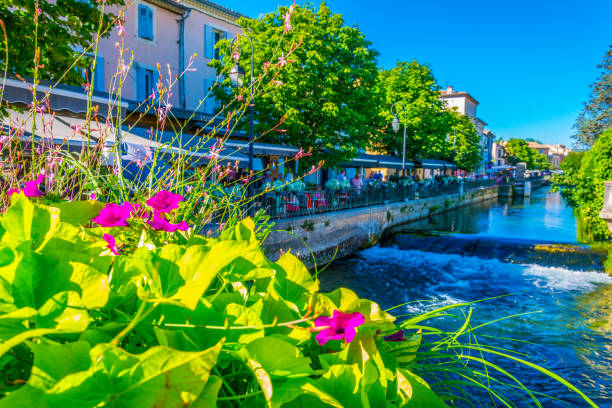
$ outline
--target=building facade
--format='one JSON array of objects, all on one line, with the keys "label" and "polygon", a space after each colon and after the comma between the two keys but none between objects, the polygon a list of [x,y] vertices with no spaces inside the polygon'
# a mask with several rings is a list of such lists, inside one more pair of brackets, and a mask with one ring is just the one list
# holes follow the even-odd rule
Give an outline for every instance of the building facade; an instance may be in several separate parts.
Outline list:
[{"label": "building facade", "polygon": [[[136,105],[150,96],[159,80],[163,81],[165,87],[172,83],[171,92],[166,102],[174,108],[212,114],[218,106],[212,97],[205,98],[209,90],[216,82],[216,71],[207,64],[214,58],[219,56],[215,46],[219,40],[233,38],[242,30],[236,23],[241,14],[217,4],[206,0],[184,0],[179,3],[169,0],[137,0],[133,6],[126,9],[123,27],[124,33],[124,64],[128,65],[133,54],[132,64],[120,92],[123,99],[132,102]],[[95,90],[105,92],[116,92],[118,79],[116,73],[121,70],[119,59],[120,52],[119,45],[121,39],[118,26],[108,38],[101,40],[98,52],[98,66],[95,75],[101,79],[96,81]]]},{"label": "building facade", "polygon": [[482,159],[479,167],[475,171],[476,174],[485,174],[492,164],[494,134],[490,130],[486,129],[487,123],[477,117],[477,109],[479,102],[467,92],[456,92],[452,86],[448,86],[446,89],[441,91],[441,98],[447,105],[450,109],[455,109],[460,113],[469,117],[474,124],[480,139],[480,143]]}]

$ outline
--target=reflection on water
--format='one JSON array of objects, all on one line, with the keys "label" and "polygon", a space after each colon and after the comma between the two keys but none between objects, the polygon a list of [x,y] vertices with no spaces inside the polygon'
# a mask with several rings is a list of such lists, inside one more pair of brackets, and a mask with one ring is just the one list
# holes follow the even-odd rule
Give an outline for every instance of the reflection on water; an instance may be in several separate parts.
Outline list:
[{"label": "reflection on water", "polygon": [[[522,341],[488,341],[491,345],[510,348],[525,353],[533,361],[552,370],[576,385],[602,407],[612,407],[612,277],[599,270],[571,270],[566,268],[532,264],[512,264],[499,261],[455,254],[424,252],[414,249],[404,250],[393,247],[376,247],[361,252],[351,259],[338,261],[320,276],[324,290],[339,286],[350,287],[360,295],[378,301],[384,308],[407,302],[415,302],[396,310],[396,314],[411,314],[448,304],[482,299],[510,293],[514,295],[474,305],[474,325],[507,316],[530,312],[536,312],[487,326],[486,334],[501,338],[514,338]],[[576,243],[576,220],[559,195],[543,191],[522,202],[498,202],[469,207],[410,225],[411,228],[507,238],[519,238],[557,242]],[[561,386],[538,373],[511,366],[506,366],[532,389],[562,400],[542,400],[543,407],[581,407],[585,404]],[[441,326],[454,323],[441,321]]]},{"label": "reflection on water", "polygon": [[454,211],[438,215],[409,224],[410,229],[430,231],[443,231],[499,237],[541,240],[562,243],[577,243],[576,230],[576,220],[572,209],[566,206],[559,193],[539,190],[531,198],[519,199],[500,198],[498,202],[492,201],[470,205]]}]

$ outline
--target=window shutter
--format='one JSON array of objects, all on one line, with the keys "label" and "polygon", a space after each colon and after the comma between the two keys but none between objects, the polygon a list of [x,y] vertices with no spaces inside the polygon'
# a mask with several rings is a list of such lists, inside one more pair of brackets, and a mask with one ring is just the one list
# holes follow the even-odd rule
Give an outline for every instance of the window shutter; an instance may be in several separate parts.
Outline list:
[{"label": "window shutter", "polygon": [[95,79],[94,90],[97,91],[102,91],[102,93],[105,89],[104,84],[105,80],[104,75],[104,58],[99,56],[98,56],[96,60],[95,75]]},{"label": "window shutter", "polygon": [[214,42],[213,29],[210,25],[205,25],[204,28],[204,54],[205,58],[209,59],[213,59],[214,57]]},{"label": "window shutter", "polygon": [[233,37],[231,33],[229,32],[225,32],[225,39],[230,40],[228,41],[232,41]]},{"label": "window shutter", "polygon": [[158,70],[154,68],[153,73],[153,78],[152,91],[155,91],[156,98],[159,98],[159,93],[157,89],[158,83],[160,79]]},{"label": "window shutter", "polygon": [[139,64],[135,63],[134,67],[136,75],[136,97],[138,102],[144,101],[146,97],[145,80],[145,73],[143,68]]},{"label": "window shutter", "polygon": [[139,5],[138,8],[138,36],[141,38],[146,38],[147,36],[146,27],[148,14],[147,11],[147,7],[143,5]]},{"label": "window shutter", "polygon": [[217,107],[216,99],[213,94],[209,94],[209,92],[215,83],[215,79],[205,79],[204,84],[204,95],[207,96],[204,105],[204,113],[214,114]]},{"label": "window shutter", "polygon": [[147,7],[147,25],[148,39],[153,40],[154,36],[153,35],[153,11],[151,8]]}]

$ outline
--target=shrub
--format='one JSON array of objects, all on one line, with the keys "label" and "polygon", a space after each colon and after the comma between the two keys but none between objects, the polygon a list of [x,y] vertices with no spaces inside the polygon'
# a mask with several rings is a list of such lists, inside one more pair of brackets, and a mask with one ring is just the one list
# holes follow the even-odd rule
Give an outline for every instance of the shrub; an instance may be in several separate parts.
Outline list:
[{"label": "shrub", "polygon": [[554,182],[554,188],[560,190],[562,194],[567,200],[569,204],[577,210],[578,215],[584,219],[585,236],[595,241],[608,239],[612,237],[608,229],[606,222],[599,218],[599,214],[603,206],[604,194],[604,182],[612,179],[612,128],[602,134],[595,144],[588,152],[570,154],[561,164],[562,174],[555,177]]}]

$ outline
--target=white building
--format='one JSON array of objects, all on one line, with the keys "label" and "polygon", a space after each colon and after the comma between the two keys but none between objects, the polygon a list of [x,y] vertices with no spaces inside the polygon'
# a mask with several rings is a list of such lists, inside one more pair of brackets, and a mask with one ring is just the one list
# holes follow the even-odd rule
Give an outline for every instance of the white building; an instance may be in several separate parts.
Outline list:
[{"label": "white building", "polygon": [[446,89],[441,91],[441,99],[446,102],[447,106],[452,109],[455,108],[458,112],[471,118],[474,124],[480,139],[480,143],[482,150],[482,159],[481,166],[476,169],[475,173],[484,174],[491,163],[493,154],[492,150],[493,142],[495,136],[492,132],[485,128],[487,124],[482,119],[478,118],[476,113],[479,102],[467,92],[456,92],[452,86],[448,86]]}]

